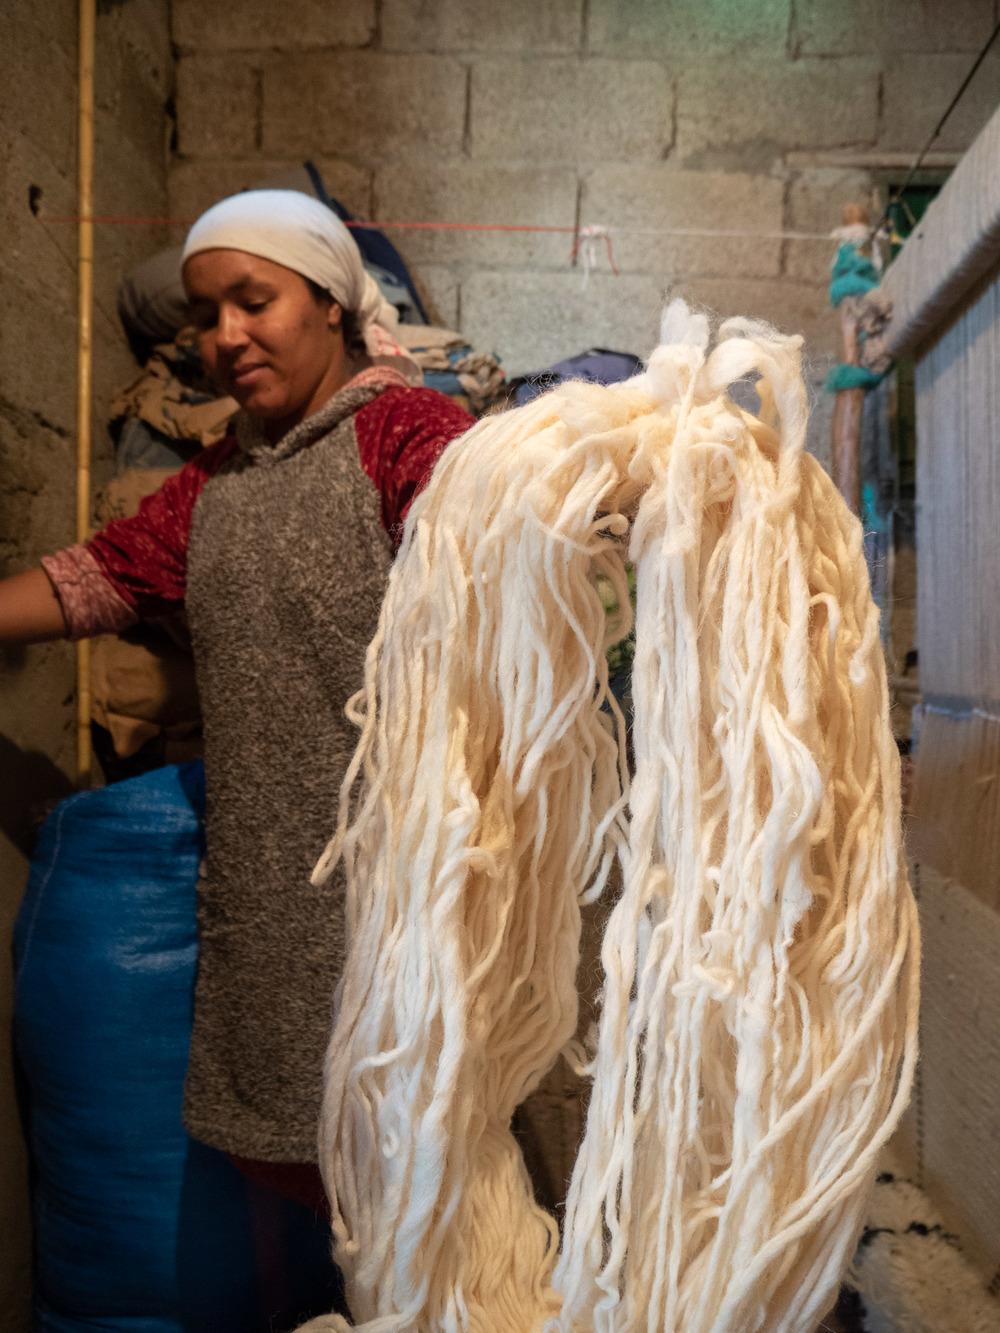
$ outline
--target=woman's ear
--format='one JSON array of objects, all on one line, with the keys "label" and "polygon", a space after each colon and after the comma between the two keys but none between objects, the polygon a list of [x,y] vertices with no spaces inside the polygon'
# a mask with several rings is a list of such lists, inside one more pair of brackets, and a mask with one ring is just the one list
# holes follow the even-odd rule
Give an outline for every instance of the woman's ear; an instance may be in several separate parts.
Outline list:
[{"label": "woman's ear", "polygon": [[338,302],[331,300],[328,305],[328,326],[333,329],[337,329],[341,327],[343,322],[343,310],[341,306]]}]

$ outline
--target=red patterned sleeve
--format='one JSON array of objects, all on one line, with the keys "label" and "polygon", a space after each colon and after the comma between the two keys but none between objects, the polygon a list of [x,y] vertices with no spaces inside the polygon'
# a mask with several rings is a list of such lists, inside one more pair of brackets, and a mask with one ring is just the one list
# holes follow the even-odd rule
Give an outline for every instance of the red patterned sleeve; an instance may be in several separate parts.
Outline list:
[{"label": "red patterned sleeve", "polygon": [[177,609],[186,594],[187,546],[195,505],[207,481],[217,473],[238,446],[229,437],[205,450],[166,481],[160,489],[142,501],[135,516],[110,522],[82,547],[72,547],[42,561],[62,606],[70,637],[79,638],[97,633],[117,631],[140,619],[155,618]]},{"label": "red patterned sleeve", "polygon": [[429,478],[436,462],[448,443],[475,424],[474,419],[447,396],[434,390],[421,388],[391,388],[356,413],[355,422],[361,463],[381,494],[383,525],[396,538],[410,505]]}]

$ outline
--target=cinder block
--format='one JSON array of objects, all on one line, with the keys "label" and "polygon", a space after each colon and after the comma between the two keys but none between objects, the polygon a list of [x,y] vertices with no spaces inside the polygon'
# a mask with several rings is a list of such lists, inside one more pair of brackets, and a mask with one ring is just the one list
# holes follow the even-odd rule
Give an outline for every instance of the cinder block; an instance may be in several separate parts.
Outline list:
[{"label": "cinder block", "polygon": [[[12,131],[0,138],[0,180],[4,181],[0,195],[0,233],[3,237],[4,260],[14,271],[30,277],[33,289],[64,302],[74,283],[76,232],[73,222],[54,222],[52,218],[73,218],[77,215],[78,201],[75,176],[59,171],[48,156],[40,151],[23,133]],[[6,316],[12,331],[17,319],[14,308],[5,303]],[[36,198],[37,215],[31,211],[31,198]]]},{"label": "cinder block", "polygon": [[443,265],[423,265],[411,270],[411,275],[427,310],[431,322],[438,326],[460,331],[459,290],[459,281],[454,271]]},{"label": "cinder block", "polygon": [[157,81],[146,76],[141,56],[125,43],[120,41],[103,53],[105,58],[97,62],[95,74],[95,171],[110,174],[124,166],[114,161],[118,146],[127,143],[141,160],[158,173],[162,185],[166,170],[167,138],[166,98]]},{"label": "cinder block", "polygon": [[790,0],[755,0],[753,4],[711,3],[704,0],[620,0],[591,0],[588,21],[588,49],[599,54],[676,57],[680,56],[740,53],[755,50],[777,53],[784,50],[788,30]]},{"label": "cinder block", "polygon": [[815,149],[872,144],[876,140],[878,119],[878,68],[874,61],[853,59],[834,62],[819,60],[758,60],[741,63],[738,78],[726,79],[717,62],[692,64],[680,70],[677,116],[677,152],[683,160],[715,150],[754,149],[777,153],[800,147]]},{"label": "cinder block", "polygon": [[[884,78],[881,147],[916,152],[922,147],[944,109],[968,72],[971,63],[967,55],[905,55],[888,63]],[[933,147],[939,151],[965,151],[996,109],[1000,84],[1000,57],[1000,53],[986,57]]]},{"label": "cinder block", "polygon": [[621,61],[600,59],[583,61],[563,59],[520,60],[485,60],[473,66],[471,90],[471,144],[474,157],[508,159],[514,154],[536,162],[587,162],[660,159],[667,154],[673,135],[673,94],[670,74],[662,64],[646,60]]},{"label": "cinder block", "polygon": [[36,563],[42,555],[73,541],[75,461],[73,440],[49,430],[26,412],[19,413],[5,404],[0,412],[0,547],[15,546],[21,548],[3,561],[12,571]]},{"label": "cinder block", "polygon": [[[781,242],[773,236],[782,229],[783,183],[775,178],[737,173],[689,172],[664,167],[613,166],[597,168],[585,180],[581,218],[584,224],[602,224],[622,232],[613,236],[615,259],[621,270],[653,273],[675,282],[691,276],[732,275],[761,278],[779,273]],[[653,232],[659,229],[739,229],[773,234],[769,239],[685,237],[628,234],[630,230]]]},{"label": "cinder block", "polygon": [[713,312],[720,320],[738,315],[764,320],[785,334],[801,334],[805,340],[803,354],[805,375],[812,383],[821,380],[838,349],[839,327],[835,314],[828,305],[825,287],[793,282],[786,279],[760,280],[697,278],[689,281],[679,281],[671,292]]},{"label": "cinder block", "polygon": [[563,273],[481,272],[464,279],[461,284],[461,329],[478,349],[497,352],[509,376],[539,370],[594,345],[645,355],[655,346],[663,297],[657,283],[645,277],[592,274],[586,286],[578,269]]},{"label": "cinder block", "polygon": [[[378,171],[375,180],[376,218],[383,220],[450,221],[477,223],[526,224],[574,227],[577,189],[575,172],[562,170],[457,161],[425,168],[402,165]],[[508,266],[564,266],[571,252],[572,236],[555,234],[401,230],[389,233],[409,263],[474,264],[483,267]]]},{"label": "cinder block", "polygon": [[492,0],[436,0],[432,5],[423,0],[383,0],[381,22],[382,42],[385,49],[407,51],[529,51],[539,54],[577,51],[582,34],[582,0],[508,0],[501,8]]},{"label": "cinder block", "polygon": [[[165,164],[161,156],[147,153],[143,145],[115,130],[115,125],[109,113],[101,112],[96,116],[95,133],[101,137],[107,148],[107,158],[97,158],[94,181],[95,209],[99,215],[140,216],[145,219],[164,218],[167,206]],[[144,234],[144,228],[136,225],[97,224],[99,233]]]},{"label": "cinder block", "polygon": [[369,43],[375,32],[375,0],[285,0],[278,6],[270,0],[244,0],[235,8],[202,0],[172,0],[172,24],[174,41],[183,49],[202,51],[265,50],[279,51],[320,47],[359,47]]},{"label": "cinder block", "polygon": [[373,205],[372,179],[373,173],[367,168],[335,158],[319,157],[315,162],[328,193],[357,217],[370,219]]},{"label": "cinder block", "polygon": [[41,295],[29,275],[14,272],[4,264],[0,269],[0,276],[7,315],[0,341],[0,383],[4,399],[25,410],[38,413],[56,429],[71,432],[75,426],[77,325],[72,301]]},{"label": "cinder block", "polygon": [[124,273],[169,242],[170,230],[152,219],[163,219],[167,212],[165,178],[162,159],[150,161],[141,148],[115,132],[108,113],[101,113],[95,130],[109,149],[107,158],[98,158],[94,186],[95,211],[101,216],[141,218],[142,222],[128,225],[98,224],[95,230],[94,290],[98,333],[94,345],[95,400],[103,416],[107,395],[115,391],[136,372],[122,334],[116,311],[118,285]]},{"label": "cinder block", "polygon": [[795,40],[798,51],[806,55],[866,54],[876,50],[889,53],[918,52],[979,51],[993,27],[993,0],[951,0],[946,4],[933,0],[916,3],[911,0],[884,0],[881,4],[867,0],[795,0]]},{"label": "cinder block", "polygon": [[[130,0],[127,5],[99,6],[95,36],[97,54],[95,76],[100,77],[102,66],[111,61],[115,48],[128,52],[130,63],[145,83],[153,87],[162,99],[169,95],[173,79],[173,57],[170,34],[169,7],[160,0]],[[69,25],[75,36],[75,21]]]},{"label": "cinder block", "polygon": [[0,33],[3,37],[26,38],[13,46],[4,45],[3,49],[15,53],[21,61],[39,52],[38,38],[62,56],[75,60],[78,52],[78,4],[73,0],[52,0],[48,4],[40,5],[30,0],[9,0],[0,10]]},{"label": "cinder block", "polygon": [[182,57],[177,64],[177,110],[178,152],[185,157],[228,157],[253,154],[257,147],[259,69],[244,56],[207,55]]},{"label": "cinder block", "polygon": [[[0,6],[0,48],[8,53],[0,83],[0,120],[4,134],[20,133],[44,155],[61,174],[72,175],[76,168],[77,73],[75,55],[55,39],[56,34],[45,22],[45,8],[19,5],[17,15]],[[44,87],[38,76],[44,70]]]},{"label": "cinder block", "polygon": [[458,61],[443,57],[361,52],[349,55],[278,56],[266,64],[263,79],[263,148],[268,154],[320,153],[385,160],[423,153],[430,157],[456,151],[461,147],[466,105],[466,71]]},{"label": "cinder block", "polygon": [[[789,185],[788,225],[792,231],[826,234],[841,224],[843,205],[856,202],[868,205],[872,222],[878,219],[877,190],[870,174],[863,171],[832,168],[818,168],[801,172]],[[794,280],[823,284],[828,283],[831,264],[838,244],[832,240],[790,241],[786,243],[785,273]]]},{"label": "cinder block", "polygon": [[[301,166],[301,159],[270,159],[230,160],[215,162],[197,161],[177,162],[171,168],[169,178],[170,213],[172,217],[190,222],[211,205],[229,195],[267,183],[269,178]],[[368,216],[371,205],[371,173],[366,169],[339,160],[321,159],[316,163],[329,193],[357,216]]]}]

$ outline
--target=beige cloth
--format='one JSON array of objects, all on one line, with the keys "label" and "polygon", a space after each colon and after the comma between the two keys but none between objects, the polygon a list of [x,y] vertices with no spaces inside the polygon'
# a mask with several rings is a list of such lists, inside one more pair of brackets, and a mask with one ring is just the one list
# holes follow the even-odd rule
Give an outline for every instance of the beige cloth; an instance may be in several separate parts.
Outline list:
[{"label": "beige cloth", "polygon": [[[193,661],[185,622],[180,614],[174,624],[135,627],[125,638],[106,634],[95,639],[91,651],[92,716],[96,722],[110,733],[115,753],[123,759],[132,756],[145,744],[162,734],[167,745],[168,762],[197,757],[201,751],[201,718]],[[134,469],[112,480],[98,497],[96,508],[99,525],[135,514],[142,499],[156,491],[173,472],[167,469]]]},{"label": "beige cloth", "polygon": [[[189,330],[180,332],[176,342],[158,345],[138,376],[114,397],[111,405],[110,422],[112,426],[126,418],[140,419],[169,439],[198,442],[204,447],[214,444],[224,437],[238,406],[231,397],[215,397],[193,355],[194,335]],[[162,480],[166,473],[158,473]]]}]

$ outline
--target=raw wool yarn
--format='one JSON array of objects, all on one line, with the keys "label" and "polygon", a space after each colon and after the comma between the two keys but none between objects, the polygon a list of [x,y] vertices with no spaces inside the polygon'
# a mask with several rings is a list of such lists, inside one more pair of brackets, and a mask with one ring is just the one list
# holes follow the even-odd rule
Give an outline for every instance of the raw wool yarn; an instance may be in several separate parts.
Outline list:
[{"label": "raw wool yarn", "polygon": [[[352,713],[361,731],[333,839],[316,873],[345,858],[350,946],[326,1068],[320,1159],[332,1204],[335,1245],[357,1326],[371,1333],[632,1331],[809,1333],[830,1305],[859,1233],[877,1155],[907,1101],[916,1052],[918,941],[915,911],[900,854],[899,768],[860,527],[803,444],[807,412],[797,340],[744,320],[727,321],[710,351],[707,321],[675,301],[646,373],[615,387],[568,383],[516,411],[485,419],[449,448],[411,513]],[[616,858],[623,883],[603,938],[604,989],[586,1130],[569,1187],[563,1231],[536,1203],[509,1121],[562,1051],[584,1059],[574,1042],[581,904],[600,895]],[[630,629],[626,560],[637,575],[633,778],[628,775],[625,720],[608,688],[605,650]],[[759,419],[733,404],[727,386],[758,374]],[[611,624],[594,583],[601,575],[618,590]],[[308,1327],[347,1328],[334,1316]]]}]

